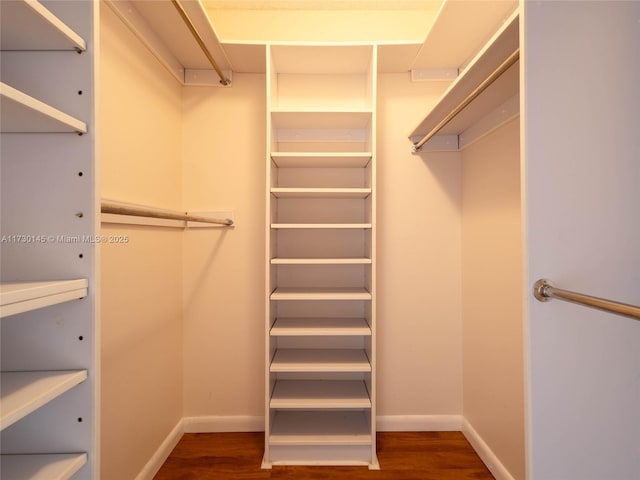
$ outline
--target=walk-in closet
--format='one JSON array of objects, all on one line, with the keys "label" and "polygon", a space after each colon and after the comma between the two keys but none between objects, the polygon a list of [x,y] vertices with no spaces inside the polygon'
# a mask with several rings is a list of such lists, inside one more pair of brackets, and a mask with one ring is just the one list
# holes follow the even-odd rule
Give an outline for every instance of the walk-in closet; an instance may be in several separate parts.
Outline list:
[{"label": "walk-in closet", "polygon": [[[266,479],[299,472],[331,478],[389,478],[384,469],[412,478],[440,465],[455,477],[512,480],[600,479],[635,480],[640,469],[640,386],[639,205],[640,2],[399,0],[357,1],[327,0],[0,0],[0,80],[0,278],[0,477],[4,480],[148,480],[184,474],[186,478],[235,478],[229,451],[246,460],[240,475]],[[185,442],[197,452],[198,434],[220,434],[231,450],[184,455]],[[398,445],[430,466],[415,470],[392,450]],[[476,463],[462,457],[462,443]]]}]

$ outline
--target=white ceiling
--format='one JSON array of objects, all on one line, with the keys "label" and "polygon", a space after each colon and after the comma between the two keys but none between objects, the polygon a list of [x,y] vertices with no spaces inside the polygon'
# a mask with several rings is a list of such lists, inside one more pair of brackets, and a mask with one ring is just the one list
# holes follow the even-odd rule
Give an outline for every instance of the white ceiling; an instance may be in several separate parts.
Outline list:
[{"label": "white ceiling", "polygon": [[207,9],[232,9],[236,10],[255,9],[265,9],[276,10],[280,9],[301,10],[437,10],[440,6],[443,0],[320,0],[207,0],[202,0]]}]

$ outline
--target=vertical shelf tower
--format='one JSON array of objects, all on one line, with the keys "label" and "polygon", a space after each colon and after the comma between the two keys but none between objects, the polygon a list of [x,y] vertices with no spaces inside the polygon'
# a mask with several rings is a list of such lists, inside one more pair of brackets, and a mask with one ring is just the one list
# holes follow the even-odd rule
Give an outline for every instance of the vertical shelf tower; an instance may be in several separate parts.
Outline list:
[{"label": "vertical shelf tower", "polygon": [[97,319],[96,276],[97,210],[95,174],[95,30],[98,3],[24,0],[0,1],[1,38],[0,117],[1,136],[0,151],[1,284],[0,289],[1,364],[0,385],[0,478],[7,479],[87,480],[99,477],[97,394]]},{"label": "vertical shelf tower", "polygon": [[276,464],[335,465],[365,465],[377,470],[375,414],[375,231],[376,166],[375,151],[377,51],[375,45],[308,45],[272,44],[267,47],[266,330],[266,392],[264,469]]}]

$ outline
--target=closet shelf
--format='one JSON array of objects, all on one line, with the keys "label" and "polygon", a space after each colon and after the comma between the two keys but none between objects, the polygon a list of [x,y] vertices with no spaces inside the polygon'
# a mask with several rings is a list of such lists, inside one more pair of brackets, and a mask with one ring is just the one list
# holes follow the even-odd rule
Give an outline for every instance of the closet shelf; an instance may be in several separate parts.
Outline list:
[{"label": "closet shelf", "polygon": [[34,50],[69,50],[84,51],[86,47],[85,40],[38,1],[13,0],[0,2],[0,26],[1,36],[0,43],[4,51],[15,50],[25,51]]},{"label": "closet shelf", "polygon": [[365,129],[370,125],[372,117],[372,110],[352,110],[348,109],[340,110],[310,110],[280,110],[272,111],[271,116],[273,127],[277,129]]},{"label": "closet shelf", "polygon": [[277,380],[270,401],[270,408],[287,409],[356,409],[371,408],[371,402],[364,381],[358,380],[354,381],[344,380]]},{"label": "closet shelf", "polygon": [[0,121],[2,133],[87,133],[87,127],[85,123],[0,81]]},{"label": "closet shelf", "polygon": [[370,292],[363,288],[310,288],[288,287],[278,287],[270,295],[271,300],[371,300],[372,297]]},{"label": "closet shelf", "polygon": [[0,402],[1,406],[0,421],[0,430],[2,430],[66,392],[87,379],[87,370],[76,370],[72,371],[39,371],[17,372],[0,372]]},{"label": "closet shelf", "polygon": [[270,439],[271,445],[343,445],[347,446],[360,445],[370,445],[372,441],[370,426],[365,413],[361,411],[284,411],[280,410],[275,413]]},{"label": "closet shelf", "polygon": [[282,168],[363,168],[368,165],[372,157],[372,152],[271,152],[271,158],[277,167]]},{"label": "closet shelf", "polygon": [[275,223],[270,225],[272,229],[369,229],[373,228],[371,223],[335,223],[327,224],[323,223],[319,224],[311,224]]},{"label": "closet shelf", "polygon": [[217,67],[228,80],[231,76],[231,65],[207,14],[205,7],[200,0],[181,1],[180,5],[202,41],[202,46],[198,41],[174,5],[169,1],[158,2],[143,0],[107,0],[106,4],[110,7],[171,74],[183,85],[199,85],[220,86],[223,79],[216,72],[205,51],[213,58]]},{"label": "closet shelf", "polygon": [[87,461],[87,457],[86,453],[74,453],[70,454],[34,454],[2,455],[0,460],[2,478],[12,479],[47,480],[68,480],[85,465]]},{"label": "closet shelf", "polygon": [[369,258],[271,258],[271,265],[335,265],[358,264],[371,264],[372,260]]},{"label": "closet shelf", "polygon": [[270,336],[371,336],[371,329],[365,318],[277,318],[270,330]]},{"label": "closet shelf", "polygon": [[518,93],[519,83],[518,64],[513,65],[474,100],[466,106],[463,110],[444,125],[441,125],[454,110],[465,104],[470,95],[504,62],[519,49],[519,14],[516,10],[471,61],[444,93],[439,101],[409,136],[415,143],[439,127],[437,135],[458,135],[474,124]]},{"label": "closet shelf", "polygon": [[301,188],[279,187],[271,187],[271,194],[277,198],[325,198],[348,199],[366,199],[371,193],[371,188]]},{"label": "closet shelf", "polygon": [[18,282],[4,283],[0,284],[0,317],[8,316],[52,305],[86,297],[88,292],[88,280],[84,279],[76,279],[74,280],[46,281],[38,282]]},{"label": "closet shelf", "polygon": [[290,349],[277,349],[270,366],[270,372],[371,372],[371,366],[364,350],[356,349]]}]

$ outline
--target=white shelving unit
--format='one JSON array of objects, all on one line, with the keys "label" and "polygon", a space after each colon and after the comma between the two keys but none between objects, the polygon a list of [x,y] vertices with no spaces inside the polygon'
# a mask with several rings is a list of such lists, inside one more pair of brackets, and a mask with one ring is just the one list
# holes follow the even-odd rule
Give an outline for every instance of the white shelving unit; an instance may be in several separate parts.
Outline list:
[{"label": "white shelving unit", "polygon": [[96,445],[98,423],[96,404],[97,380],[96,248],[94,241],[98,216],[95,188],[94,76],[95,65],[93,48],[97,5],[92,2],[70,2],[17,0],[0,3],[1,68],[0,89],[1,130],[0,159],[2,172],[0,226],[2,264],[0,272],[0,300],[2,367],[0,375],[0,477],[9,480],[40,479],[93,479],[99,476]]},{"label": "white shelving unit", "polygon": [[374,469],[378,468],[375,439],[375,135],[376,47],[372,45],[309,45],[274,44],[267,47],[267,136],[268,142],[267,179],[266,346],[265,454],[262,467],[269,468],[274,464],[341,465],[366,465]]}]

